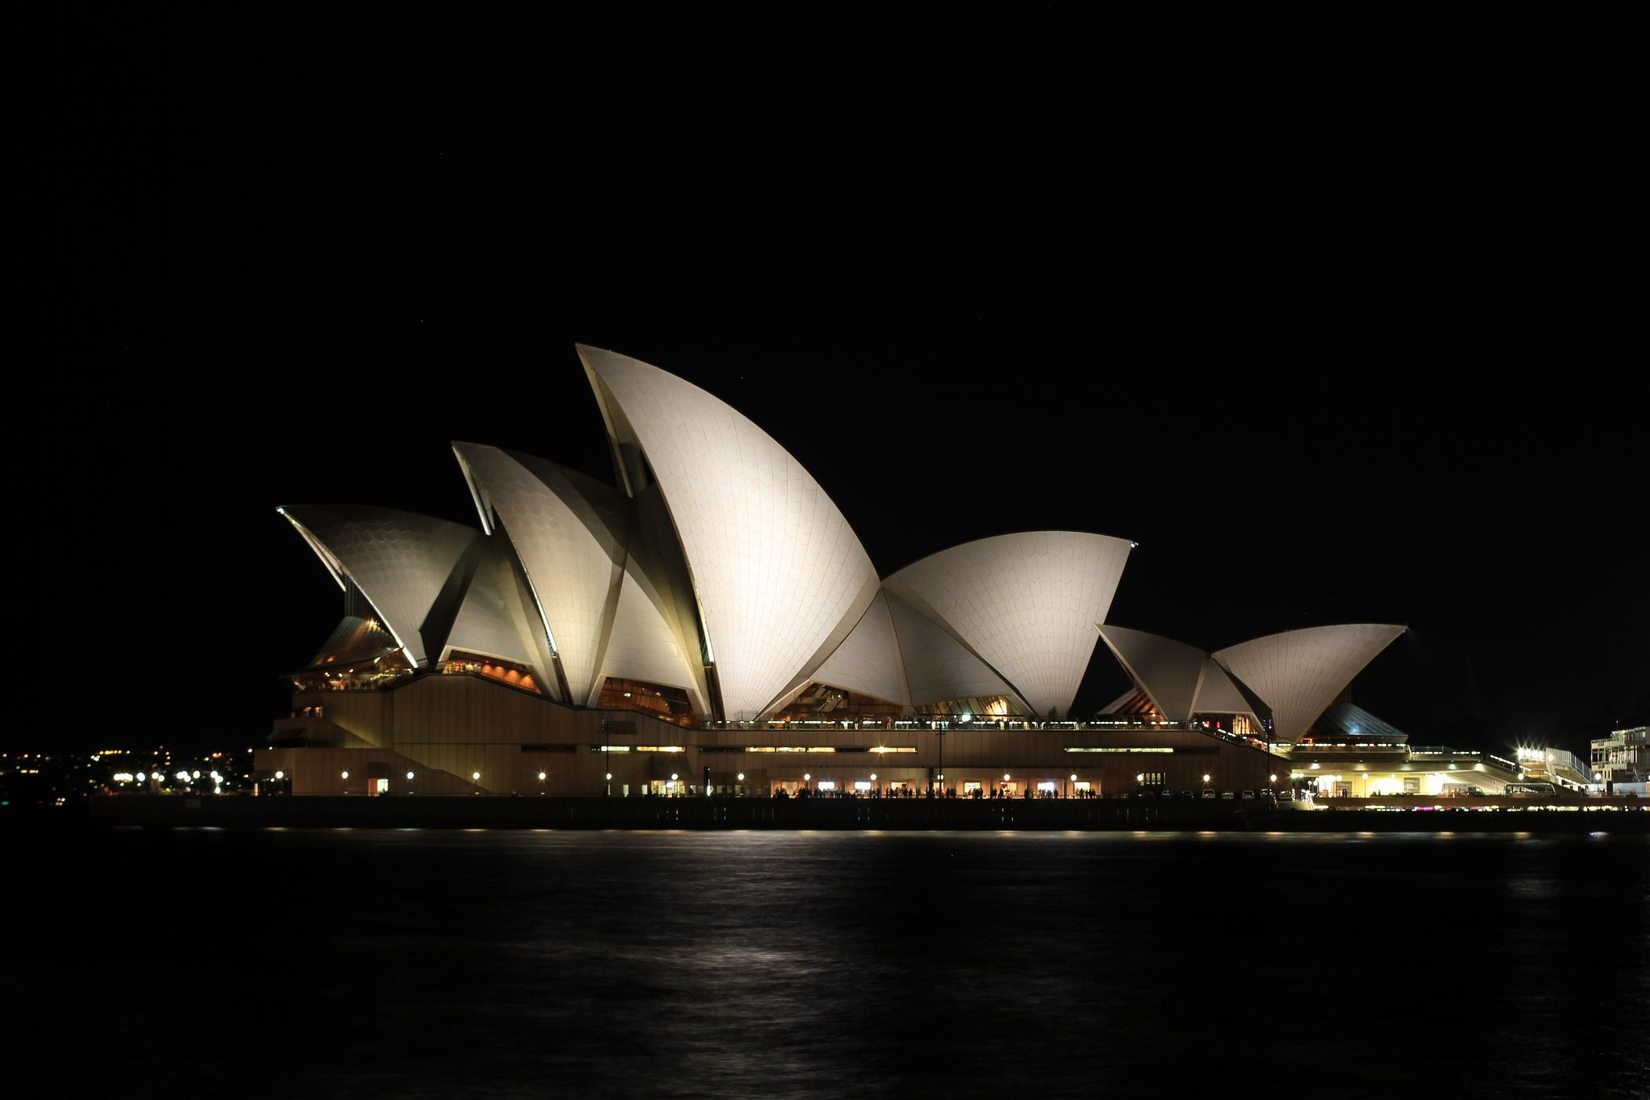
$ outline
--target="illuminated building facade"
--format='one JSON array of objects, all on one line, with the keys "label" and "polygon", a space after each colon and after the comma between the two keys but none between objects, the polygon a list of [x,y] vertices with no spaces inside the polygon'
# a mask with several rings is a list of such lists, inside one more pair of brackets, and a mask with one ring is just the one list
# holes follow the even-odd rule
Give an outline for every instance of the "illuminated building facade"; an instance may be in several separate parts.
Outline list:
[{"label": "illuminated building facade", "polygon": [[[964,542],[881,577],[843,514],[795,458],[739,412],[689,382],[621,354],[578,348],[607,430],[617,482],[613,486],[543,459],[473,442],[453,445],[478,513],[477,527],[373,506],[286,506],[280,512],[316,553],[344,594],[344,617],[310,663],[293,674],[294,714],[278,722],[257,769],[300,793],[443,794],[872,793],[1083,797],[1149,790],[1196,796],[1278,787],[1289,762],[1280,757],[1403,627],[1363,624],[1284,632],[1211,653],[1105,622],[1133,542],[1071,530],[1022,532]],[[1101,637],[1137,686],[1096,722],[1068,721],[1078,686]]]},{"label": "illuminated building facade", "polygon": [[1607,784],[1643,785],[1650,780],[1650,727],[1641,726],[1633,728],[1612,731],[1608,738],[1592,740],[1590,744],[1590,768],[1596,782]]}]

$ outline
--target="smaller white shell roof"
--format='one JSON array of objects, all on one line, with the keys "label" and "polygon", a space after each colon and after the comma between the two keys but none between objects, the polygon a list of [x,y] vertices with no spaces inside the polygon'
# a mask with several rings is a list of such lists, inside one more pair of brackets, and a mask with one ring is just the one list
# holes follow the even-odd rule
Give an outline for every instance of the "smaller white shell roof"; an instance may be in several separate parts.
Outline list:
[{"label": "smaller white shell roof", "polygon": [[1273,734],[1280,741],[1293,742],[1299,738],[1370,661],[1405,631],[1406,627],[1387,624],[1345,624],[1287,631],[1251,640],[1213,653],[1214,659],[1270,706],[1274,721]]},{"label": "smaller white shell roof", "polygon": [[596,669],[611,627],[625,555],[626,522],[622,497],[615,490],[591,478],[548,461],[486,445],[455,442],[454,447],[485,517],[490,510],[520,560],[551,638],[573,702],[582,703],[599,691]]},{"label": "smaller white shell roof", "polygon": [[1160,713],[1172,721],[1184,722],[1196,714],[1254,714],[1256,709],[1222,667],[1206,652],[1193,646],[1147,632],[1103,624],[1099,629],[1102,638],[1139,688],[1147,693]]},{"label": "smaller white shell roof", "polygon": [[375,506],[304,505],[283,507],[278,510],[306,540],[343,587],[346,576],[362,592],[413,663],[423,665],[442,640],[423,638],[422,625],[459,561],[481,535],[480,531],[433,517]]},{"label": "smaller white shell roof", "polygon": [[1069,711],[1097,641],[1096,623],[1103,623],[1133,543],[1124,539],[1084,532],[1036,531],[986,538],[943,550],[904,568],[884,581],[887,590],[941,625],[995,671],[1034,712]]},{"label": "smaller white shell roof", "polygon": [[912,705],[902,656],[885,594],[879,591],[869,608],[850,634],[812,676],[814,681],[906,706]]}]

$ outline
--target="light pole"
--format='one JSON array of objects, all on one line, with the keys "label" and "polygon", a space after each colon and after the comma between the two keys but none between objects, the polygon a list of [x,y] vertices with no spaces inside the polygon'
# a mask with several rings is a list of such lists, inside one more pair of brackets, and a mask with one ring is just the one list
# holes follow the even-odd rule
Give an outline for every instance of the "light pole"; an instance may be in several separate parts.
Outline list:
[{"label": "light pole", "polygon": [[343,783],[343,794],[348,795],[348,785],[349,773],[346,769],[341,772],[341,779]]},{"label": "light pole", "polygon": [[408,795],[414,794],[412,785],[416,774],[410,770],[406,774],[406,778],[408,782]]}]

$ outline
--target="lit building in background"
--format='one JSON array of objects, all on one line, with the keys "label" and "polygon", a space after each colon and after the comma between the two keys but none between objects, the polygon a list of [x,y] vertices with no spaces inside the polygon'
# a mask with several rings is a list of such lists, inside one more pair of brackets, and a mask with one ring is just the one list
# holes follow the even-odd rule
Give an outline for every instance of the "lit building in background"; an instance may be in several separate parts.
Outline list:
[{"label": "lit building in background", "polygon": [[[372,506],[286,506],[280,511],[321,560],[344,595],[344,616],[309,664],[293,674],[293,716],[278,722],[255,770],[299,794],[639,794],[840,792],[1081,797],[1148,791],[1198,799],[1282,787],[1316,723],[1362,668],[1404,631],[1400,626],[1357,624],[1285,632],[1211,652],[1105,622],[1133,543],[1119,537],[1071,531],[1033,531],[968,541],[881,577],[845,517],[801,464],[745,416],[689,382],[620,354],[578,348],[609,434],[616,486],[538,458],[472,442],[453,445],[478,513],[478,527]],[[1101,637],[1136,685],[1094,722],[1071,722],[1069,710]]]},{"label": "lit building in background", "polygon": [[1607,738],[1591,740],[1590,767],[1596,781],[1615,789],[1634,788],[1641,797],[1650,793],[1645,790],[1646,783],[1650,781],[1650,727],[1642,726],[1614,731]]}]

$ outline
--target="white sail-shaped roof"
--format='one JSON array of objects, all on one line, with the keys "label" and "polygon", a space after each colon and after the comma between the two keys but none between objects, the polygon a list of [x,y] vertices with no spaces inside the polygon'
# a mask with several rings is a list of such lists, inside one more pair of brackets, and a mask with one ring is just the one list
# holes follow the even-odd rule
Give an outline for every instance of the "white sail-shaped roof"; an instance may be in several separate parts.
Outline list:
[{"label": "white sail-shaped roof", "polygon": [[1005,680],[1034,713],[1069,710],[1096,644],[1096,624],[1104,621],[1132,544],[1127,540],[1094,534],[1056,531],[1019,533],[984,539],[947,549],[906,567],[885,581],[888,590],[942,625]]},{"label": "white sail-shaped roof", "polygon": [[1190,645],[1145,632],[1109,625],[1100,625],[1099,629],[1101,637],[1136,684],[1150,696],[1158,711],[1170,721],[1185,722],[1192,716],[1205,666],[1211,662],[1206,652]]},{"label": "white sail-shaped roof", "polygon": [[1259,638],[1217,652],[1212,656],[1271,708],[1274,722],[1273,736],[1280,741],[1295,742],[1351,681],[1380,652],[1406,630],[1401,626],[1382,624],[1346,624],[1288,631]]},{"label": "white sail-shaped roof", "polygon": [[423,637],[424,623],[459,561],[481,535],[477,530],[432,517],[377,506],[286,506],[279,509],[322,560],[342,588],[348,579],[367,599],[412,664],[423,665],[443,639]]},{"label": "white sail-shaped roof", "polygon": [[[906,706],[912,705],[899,645],[885,595],[879,592],[860,621],[846,639],[812,675],[814,681]],[[964,697],[969,694],[965,692],[955,697]]]},{"label": "white sail-shaped roof", "polygon": [[995,696],[1011,696],[1016,693],[1002,678],[939,625],[885,590],[883,596],[891,616],[901,655],[912,705],[919,706],[959,699]]},{"label": "white sail-shaped roof", "polygon": [[1102,638],[1139,688],[1147,693],[1156,708],[1167,720],[1183,722],[1198,714],[1254,714],[1256,709],[1223,668],[1205,651],[1178,641],[1141,631],[1102,624],[1099,628]]},{"label": "white sail-shaped roof", "polygon": [[495,519],[520,560],[566,685],[568,701],[583,704],[600,688],[597,670],[611,625],[625,559],[623,501],[616,491],[584,475],[533,456],[513,454],[491,446],[459,443],[453,445],[485,519]]},{"label": "white sail-shaped roof", "polygon": [[705,636],[706,655],[715,668],[725,718],[754,718],[768,709],[798,677],[808,676],[828,657],[831,635],[859,621],[875,594],[879,578],[847,520],[813,478],[788,452],[742,414],[698,387],[647,364],[609,351],[578,347],[604,415],[626,487],[634,496],[645,488],[642,479],[650,474],[661,490],[690,572]]}]

